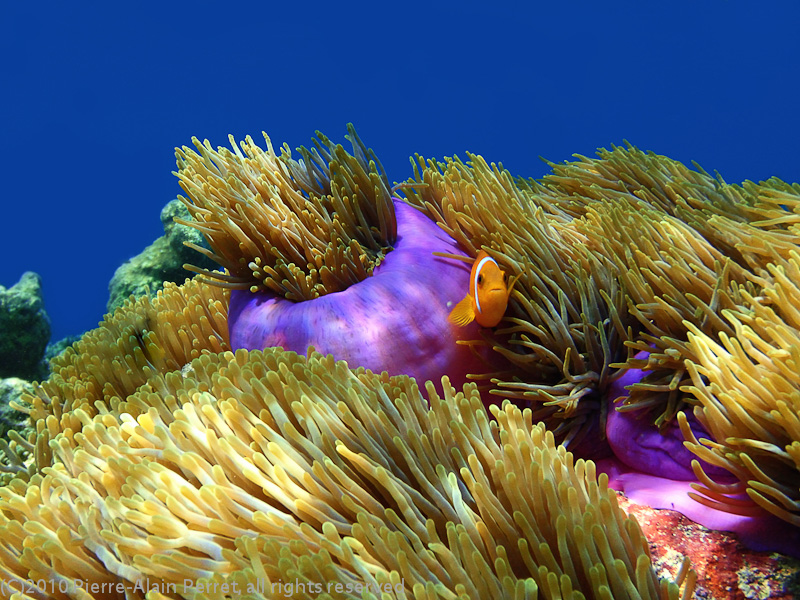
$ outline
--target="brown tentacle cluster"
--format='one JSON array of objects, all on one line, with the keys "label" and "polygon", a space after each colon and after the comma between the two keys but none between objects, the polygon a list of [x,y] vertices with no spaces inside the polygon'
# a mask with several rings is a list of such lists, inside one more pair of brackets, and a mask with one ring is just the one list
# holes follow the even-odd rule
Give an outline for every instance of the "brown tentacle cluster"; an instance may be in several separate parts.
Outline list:
[{"label": "brown tentacle cluster", "polygon": [[239,146],[230,138],[232,150],[221,147],[214,151],[209,141],[193,140],[196,151],[186,147],[176,150],[178,168],[177,177],[190,199],[181,197],[194,219],[182,223],[195,228],[205,235],[212,250],[192,246],[218,263],[226,272],[210,271],[186,265],[187,269],[200,273],[208,283],[234,289],[270,290],[292,300],[307,300],[343,289],[368,277],[394,242],[396,235],[394,207],[387,178],[374,152],[365,147],[350,124],[349,129],[354,156],[318,132],[315,149],[300,148],[301,160],[293,160],[287,145],[278,154],[265,133],[266,150],[259,148],[249,136]]},{"label": "brown tentacle cluster", "polygon": [[689,429],[685,417],[681,414],[681,425],[694,453],[709,463],[720,466],[737,475],[739,482],[733,485],[716,483],[704,473],[699,463],[692,465],[703,486],[696,486],[702,495],[694,495],[699,502],[731,512],[749,514],[753,505],[734,496],[745,491],[752,502],[796,526],[800,525],[800,358],[800,252],[792,250],[789,260],[780,260],[766,265],[774,281],[759,297],[746,295],[744,305],[722,312],[723,316],[729,323],[734,333],[711,336],[690,325],[689,344],[698,358],[688,364],[692,385],[686,387],[700,402],[693,412],[717,442],[696,439]]},{"label": "brown tentacle cluster", "polygon": [[628,325],[619,317],[625,314],[625,300],[614,272],[606,259],[588,251],[589,238],[574,226],[568,213],[551,204],[536,201],[535,186],[521,185],[499,166],[487,164],[480,156],[470,155],[471,162],[465,164],[457,158],[441,163],[416,159],[414,180],[404,187],[410,203],[424,211],[474,256],[484,246],[508,273],[521,274],[511,297],[509,316],[495,338],[474,342],[491,344],[517,368],[513,373],[494,374],[492,394],[535,405],[534,419],[546,421],[560,439],[577,441],[591,429],[602,425],[602,408],[597,390],[607,385],[610,374],[609,364],[625,358],[627,351],[622,344],[628,337]]}]

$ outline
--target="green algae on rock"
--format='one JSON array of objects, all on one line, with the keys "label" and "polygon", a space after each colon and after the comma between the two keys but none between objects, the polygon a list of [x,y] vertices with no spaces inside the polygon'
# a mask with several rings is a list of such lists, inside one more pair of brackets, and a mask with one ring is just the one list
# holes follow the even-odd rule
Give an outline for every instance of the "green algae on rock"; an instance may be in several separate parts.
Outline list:
[{"label": "green algae on rock", "polygon": [[182,202],[177,199],[171,201],[162,209],[161,220],[165,233],[141,252],[118,267],[109,285],[109,298],[106,309],[110,314],[131,296],[138,297],[149,292],[154,293],[161,289],[165,281],[181,283],[190,275],[184,268],[184,263],[193,262],[203,268],[212,269],[216,267],[215,263],[188,247],[187,242],[202,248],[206,246],[205,240],[198,230],[175,221],[177,219],[184,221],[191,221],[192,217]]},{"label": "green algae on rock", "polygon": [[18,377],[28,380],[32,380],[46,377],[47,373],[46,366],[43,362],[44,353],[51,334],[50,320],[45,310],[40,276],[33,272],[25,272],[17,283],[9,288],[0,287],[0,377]]}]

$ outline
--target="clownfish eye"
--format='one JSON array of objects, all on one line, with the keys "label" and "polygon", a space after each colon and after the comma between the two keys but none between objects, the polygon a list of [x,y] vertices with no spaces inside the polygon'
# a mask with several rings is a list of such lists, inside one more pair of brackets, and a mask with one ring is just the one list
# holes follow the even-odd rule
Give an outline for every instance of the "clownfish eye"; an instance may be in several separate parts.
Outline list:
[{"label": "clownfish eye", "polygon": [[483,281],[483,275],[481,274],[479,274],[477,278],[477,281],[478,285],[482,285]]},{"label": "clownfish eye", "polygon": [[507,283],[508,279],[508,274],[504,272],[503,273],[503,282],[506,283]]}]

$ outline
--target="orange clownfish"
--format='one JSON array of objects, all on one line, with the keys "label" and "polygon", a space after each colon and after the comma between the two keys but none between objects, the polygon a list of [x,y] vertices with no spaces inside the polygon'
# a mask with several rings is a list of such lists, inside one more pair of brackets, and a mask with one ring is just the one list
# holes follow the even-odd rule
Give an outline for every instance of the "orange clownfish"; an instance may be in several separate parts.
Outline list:
[{"label": "orange clownfish", "polygon": [[507,274],[501,270],[496,261],[481,249],[473,264],[470,276],[469,292],[453,309],[449,315],[450,322],[462,327],[475,320],[478,324],[484,327],[494,327],[500,322],[506,310],[509,297],[513,287],[520,275],[515,276],[509,285]]}]

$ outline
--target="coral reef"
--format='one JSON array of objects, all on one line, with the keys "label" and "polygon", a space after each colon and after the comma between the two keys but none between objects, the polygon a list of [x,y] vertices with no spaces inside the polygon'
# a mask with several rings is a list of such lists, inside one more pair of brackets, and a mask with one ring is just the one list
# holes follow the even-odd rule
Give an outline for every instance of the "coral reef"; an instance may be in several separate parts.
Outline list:
[{"label": "coral reef", "polygon": [[49,362],[56,357],[64,352],[70,346],[82,338],[83,334],[79,335],[69,335],[57,341],[49,343],[46,348],[44,357],[48,364],[48,375],[49,373]]},{"label": "coral reef", "polygon": [[[176,152],[189,219],[178,219],[204,235],[209,247],[188,243],[224,269],[194,268],[201,276],[128,301],[52,362],[52,375],[17,402],[36,430],[27,437],[11,432],[0,496],[0,567],[6,580],[41,579],[64,585],[52,597],[211,598],[289,596],[391,598],[689,598],[697,576],[683,556],[658,554],[673,570],[659,576],[637,520],[619,508],[616,465],[601,473],[589,457],[620,455],[628,464],[683,478],[697,476],[697,507],[753,515],[770,514],[796,525],[800,519],[800,434],[797,372],[800,188],[777,181],[733,185],[657,155],[620,147],[558,166],[542,181],[522,180],[480,158],[414,161],[414,178],[391,189],[379,162],[350,128],[351,154],[318,133],[314,149],[276,153],[268,137],[263,151],[249,138],[229,150],[198,142]],[[518,276],[505,317],[495,328],[457,327],[447,321],[448,311],[467,292],[468,259],[485,250],[507,274]],[[762,571],[740,564],[737,584],[744,594],[766,594]],[[703,575],[700,594],[735,576],[729,570],[719,578]],[[466,355],[471,383],[451,385]],[[77,579],[97,584],[96,590],[68,588]],[[675,452],[681,433],[690,452]]]},{"label": "coral reef", "polygon": [[160,218],[164,229],[164,235],[158,238],[140,253],[118,267],[109,283],[109,298],[107,304],[107,312],[112,313],[132,295],[138,297],[150,292],[154,293],[162,287],[165,281],[181,283],[186,279],[185,263],[192,262],[204,268],[210,269],[216,267],[213,262],[190,248],[187,244],[205,248],[205,240],[197,229],[178,223],[176,219],[184,222],[191,221],[191,216],[183,203],[176,199],[170,202],[162,209]]},{"label": "coral reef", "polygon": [[9,288],[0,287],[0,377],[17,377],[30,380],[46,377],[46,366],[42,360],[50,335],[50,320],[45,310],[42,294],[41,279],[38,274],[26,271],[15,285]]}]

